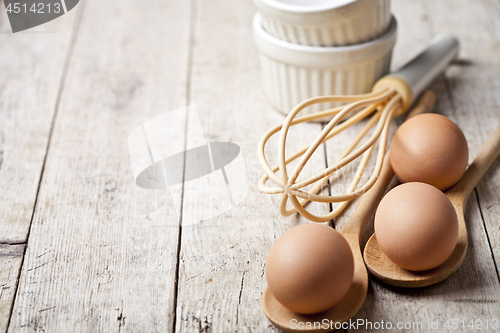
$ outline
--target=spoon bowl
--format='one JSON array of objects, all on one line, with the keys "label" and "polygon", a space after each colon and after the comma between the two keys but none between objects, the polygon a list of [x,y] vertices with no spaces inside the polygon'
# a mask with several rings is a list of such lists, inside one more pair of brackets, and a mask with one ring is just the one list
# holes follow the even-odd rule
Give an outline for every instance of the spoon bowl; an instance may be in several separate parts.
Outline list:
[{"label": "spoon bowl", "polygon": [[429,286],[444,280],[456,271],[461,265],[466,255],[468,244],[467,230],[464,215],[467,202],[470,195],[477,184],[500,153],[500,126],[481,150],[479,154],[469,167],[460,181],[452,188],[445,193],[452,203],[457,214],[459,226],[459,234],[456,246],[450,257],[441,265],[433,269],[425,271],[409,271],[398,266],[387,257],[380,248],[377,242],[375,234],[371,236],[364,249],[364,256],[365,264],[372,274],[380,280],[388,284],[400,287],[412,288]]},{"label": "spoon bowl", "polygon": [[368,285],[368,275],[366,269],[362,263],[362,255],[359,250],[357,255],[353,253],[355,264],[353,282],[346,296],[337,304],[333,307],[323,312],[307,315],[296,313],[288,309],[279,303],[270,291],[267,285],[261,299],[261,303],[265,314],[274,325],[283,331],[288,332],[316,332],[333,330],[341,327],[334,325],[350,319],[355,315],[363,303],[366,296]]}]

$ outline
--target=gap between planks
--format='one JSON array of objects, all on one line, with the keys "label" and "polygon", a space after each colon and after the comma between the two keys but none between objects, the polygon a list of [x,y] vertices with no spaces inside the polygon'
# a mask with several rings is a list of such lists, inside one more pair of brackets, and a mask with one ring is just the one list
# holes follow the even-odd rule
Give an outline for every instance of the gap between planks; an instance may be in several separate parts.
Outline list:
[{"label": "gap between planks", "polygon": [[[186,154],[184,154],[183,169],[184,167],[183,173],[180,211],[178,231],[177,258],[175,270],[174,289],[173,317],[172,326],[172,332],[175,332],[178,315],[177,314],[177,309],[179,286],[179,274],[181,255],[182,233],[182,225],[184,206],[184,191],[186,164]],[[198,1],[196,0],[191,0],[190,21],[190,32],[188,46],[189,46],[186,79],[186,104],[189,106],[191,102],[191,82],[192,78],[193,56],[194,48],[196,41],[196,26],[197,16],[196,18]],[[187,145],[187,137],[189,120],[189,116],[187,116],[184,126],[184,151],[186,151]]]}]

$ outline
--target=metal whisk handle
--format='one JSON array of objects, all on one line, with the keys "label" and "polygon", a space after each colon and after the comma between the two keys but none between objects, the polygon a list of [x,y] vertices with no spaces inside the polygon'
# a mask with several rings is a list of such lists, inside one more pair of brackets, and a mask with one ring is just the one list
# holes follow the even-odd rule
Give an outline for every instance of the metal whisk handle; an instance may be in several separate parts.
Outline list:
[{"label": "metal whisk handle", "polygon": [[446,67],[449,63],[457,57],[459,49],[459,41],[452,35],[443,34],[438,36],[432,40],[431,44],[423,51],[414,58],[403,67],[394,73],[389,75],[403,78],[412,88],[414,98],[416,98]]}]

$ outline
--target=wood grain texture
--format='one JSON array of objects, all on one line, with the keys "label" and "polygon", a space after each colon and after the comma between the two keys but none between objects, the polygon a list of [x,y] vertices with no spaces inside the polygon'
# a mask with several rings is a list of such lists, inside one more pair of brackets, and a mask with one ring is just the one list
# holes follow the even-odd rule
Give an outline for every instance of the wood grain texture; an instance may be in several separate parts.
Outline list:
[{"label": "wood grain texture", "polygon": [[7,243],[26,242],[45,155],[63,73],[72,35],[75,13],[71,12],[53,21],[25,32],[13,34],[6,13],[4,4],[0,2],[0,44],[4,46],[0,55],[0,128],[0,199],[0,242]]},{"label": "wood grain texture", "polygon": [[8,245],[8,247],[16,247],[13,249],[6,249],[5,246],[0,250],[0,332],[6,332],[8,324],[17,284],[19,272],[22,260],[22,251],[18,251],[20,250],[18,245]]},{"label": "wood grain texture", "polygon": [[[259,332],[276,331],[260,309],[260,299],[266,283],[264,272],[267,253],[277,237],[291,227],[305,221],[297,216],[285,218],[279,214],[279,195],[261,194],[256,185],[263,172],[257,158],[257,143],[264,132],[273,126],[283,122],[284,117],[271,108],[263,92],[257,50],[252,38],[251,21],[255,11],[251,2],[233,2],[215,0],[198,2],[190,97],[190,104],[195,102],[207,141],[229,141],[239,145],[244,159],[249,189],[245,201],[226,213],[196,225],[182,228],[176,330],[182,332]],[[309,124],[292,128],[287,152],[292,152],[314,139],[321,129],[320,124]],[[325,168],[323,149],[319,149],[303,172],[310,175]],[[271,164],[277,163],[278,138],[272,138],[267,147],[266,152]],[[308,206],[317,213],[326,213],[329,208],[325,204]],[[205,209],[200,205],[196,207],[184,207],[184,214],[189,214],[189,209]]]},{"label": "wood grain texture", "polygon": [[3,3],[0,3],[0,44],[4,46],[0,55],[0,218],[0,332],[6,331],[17,285],[23,255],[35,204],[36,196],[47,148],[52,122],[54,116],[65,65],[69,52],[76,14],[72,12],[42,26],[33,28],[28,32],[12,33]]},{"label": "wood grain texture", "polygon": [[[500,60],[498,56],[494,56],[500,52],[499,42],[500,38],[494,31],[498,31],[500,27],[498,20],[492,18],[488,18],[486,25],[482,30],[492,40],[487,40],[482,47],[481,59],[488,59],[478,63],[483,69],[480,75],[475,74],[475,77],[481,78],[481,85],[473,85],[474,91],[468,92],[466,96],[472,97],[472,92],[480,94],[480,98],[473,101],[474,105],[466,106],[464,112],[476,109],[479,109],[486,113],[486,117],[477,117],[478,126],[487,126],[482,136],[483,140],[495,127],[500,125],[498,114],[500,107],[499,79],[500,73]],[[497,159],[493,164],[481,183],[477,187],[478,196],[482,215],[488,234],[488,240],[494,256],[498,275],[500,263],[500,226],[499,222],[500,218],[500,159]],[[500,4],[495,1],[488,1],[485,5],[479,15],[487,13],[497,18],[500,16]],[[456,99],[461,98],[456,102],[462,102],[465,97],[458,93]],[[473,39],[470,32],[464,31],[463,34],[467,34],[467,40]],[[486,95],[482,92],[485,87],[488,93]]]},{"label": "wood grain texture", "polygon": [[[261,194],[256,187],[262,172],[255,153],[258,140],[267,129],[283,121],[283,116],[273,110],[263,94],[257,50],[251,34],[251,19],[255,10],[251,2],[214,0],[153,2],[115,1],[87,0],[61,95],[59,107],[8,332],[28,331],[73,332],[91,331],[278,332],[266,318],[259,304],[265,285],[265,260],[272,243],[286,230],[305,221],[296,215],[285,219],[278,214],[279,196]],[[135,127],[161,113],[195,103],[208,141],[230,141],[239,145],[245,161],[249,190],[245,201],[220,216],[180,230],[170,194],[135,187],[128,159],[127,136]],[[461,42],[461,59],[431,86],[438,96],[436,111],[451,118],[462,128],[469,142],[471,161],[500,122],[498,111],[500,104],[499,24],[500,6],[495,0],[465,1],[392,1],[393,12],[398,20],[398,39],[393,58],[393,70],[419,52],[437,32],[454,32]],[[3,162],[0,166],[0,243],[25,242],[47,143],[50,124],[56,106],[57,86],[60,82],[63,56],[44,45],[67,50],[70,36],[65,41],[55,34],[43,41],[38,33],[35,43],[27,32],[21,42],[13,44],[9,35],[0,34],[4,47],[0,56],[0,135]],[[441,329],[446,319],[500,319],[500,287],[494,259],[500,259],[500,163],[498,159],[470,198],[465,217],[469,233],[469,249],[462,267],[445,281],[434,286],[413,290],[391,287],[371,278],[365,303],[355,318],[374,322],[439,321]],[[5,330],[15,288],[24,244],[0,245],[0,332]],[[339,154],[342,146],[357,131],[356,126],[327,144],[326,155],[320,149],[308,167],[320,171]],[[289,151],[311,141],[319,133],[320,125],[310,124],[292,129]],[[356,199],[335,222],[337,229],[344,225],[356,207]],[[189,57],[190,24],[194,20],[193,56]],[[268,156],[276,156],[277,140],[269,142]],[[316,212],[329,212],[328,205],[307,206]],[[183,212],[187,215],[206,206],[185,206]],[[19,92],[27,82],[32,82],[24,99]],[[404,117],[394,120],[391,136]],[[25,123],[26,136],[17,130]],[[31,71],[17,71],[28,64]],[[342,186],[349,173],[339,178]],[[373,230],[369,225],[364,242]],[[0,19],[5,30],[5,14]],[[344,188],[331,188],[338,193]]]},{"label": "wood grain texture", "polygon": [[[481,147],[500,124],[500,119],[498,111],[500,107],[500,84],[498,79],[500,75],[500,59],[497,55],[500,51],[500,38],[497,32],[500,28],[498,18],[500,14],[500,4],[496,1],[479,1],[472,7],[465,1],[461,1],[455,4],[454,15],[439,15],[445,8],[448,2],[438,3],[428,1],[428,6],[434,29],[453,31],[459,38],[461,42],[461,64],[451,67],[447,74],[447,87],[453,103],[457,122],[463,130],[468,140],[470,161],[478,152]],[[487,240],[490,244],[496,263],[498,276],[498,266],[500,262],[500,235],[499,218],[500,210],[498,204],[500,200],[500,160],[497,159],[477,187],[479,204],[487,233]],[[480,22],[475,24],[472,31],[470,24],[480,18]]]},{"label": "wood grain texture", "polygon": [[129,132],[155,116],[185,105],[189,39],[190,1],[155,2],[115,1],[90,0],[79,4],[75,10],[84,10],[63,90],[39,195],[10,325],[9,332],[47,331],[54,332],[117,332],[124,330],[139,332],[163,332],[172,330],[178,233],[177,215],[167,192],[142,189],[136,186],[132,175],[127,144]]}]

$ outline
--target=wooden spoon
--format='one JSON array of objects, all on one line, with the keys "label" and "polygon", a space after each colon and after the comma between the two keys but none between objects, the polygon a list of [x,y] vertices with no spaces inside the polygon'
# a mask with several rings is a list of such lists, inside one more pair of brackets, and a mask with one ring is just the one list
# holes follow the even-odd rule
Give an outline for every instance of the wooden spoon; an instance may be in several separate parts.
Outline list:
[{"label": "wooden spoon", "polygon": [[479,154],[470,166],[460,181],[452,188],[445,193],[455,207],[459,223],[459,235],[457,244],[449,259],[441,265],[436,268],[430,270],[417,272],[405,270],[392,262],[380,249],[376,239],[375,234],[371,236],[364,249],[364,257],[366,265],[373,275],[382,281],[391,285],[411,288],[428,286],[439,282],[445,279],[457,270],[463,262],[466,254],[468,243],[467,231],[464,216],[466,205],[470,195],[477,184],[500,153],[500,126],[481,150]]},{"label": "wooden spoon", "polygon": [[[366,226],[383,196],[393,177],[393,172],[388,159],[389,154],[386,154],[383,166],[378,179],[372,188],[364,194],[350,219],[340,231],[351,247],[355,264],[353,282],[346,296],[335,306],[323,312],[310,315],[303,315],[294,312],[281,305],[266,286],[261,299],[261,305],[265,314],[272,323],[280,329],[286,332],[309,332],[330,331],[336,328],[334,323],[341,323],[353,317],[361,307],[366,297],[368,286],[368,277],[360,247],[361,237]],[[435,102],[435,94],[431,91],[426,91],[418,103],[407,118],[429,111]]]}]

